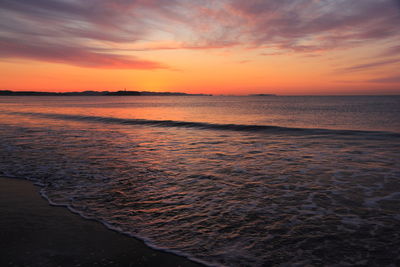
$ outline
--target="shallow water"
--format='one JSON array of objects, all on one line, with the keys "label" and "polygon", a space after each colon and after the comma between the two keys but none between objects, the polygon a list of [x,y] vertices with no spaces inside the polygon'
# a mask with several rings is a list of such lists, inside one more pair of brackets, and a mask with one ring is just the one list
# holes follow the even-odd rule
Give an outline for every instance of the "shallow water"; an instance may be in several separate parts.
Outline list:
[{"label": "shallow water", "polygon": [[0,174],[10,177],[25,177],[41,185],[43,194],[53,203],[66,205],[84,216],[100,220],[111,228],[144,239],[151,246],[171,251],[210,265],[225,266],[299,264],[351,265],[358,264],[383,265],[400,263],[400,97],[122,97],[2,97],[0,101]]}]

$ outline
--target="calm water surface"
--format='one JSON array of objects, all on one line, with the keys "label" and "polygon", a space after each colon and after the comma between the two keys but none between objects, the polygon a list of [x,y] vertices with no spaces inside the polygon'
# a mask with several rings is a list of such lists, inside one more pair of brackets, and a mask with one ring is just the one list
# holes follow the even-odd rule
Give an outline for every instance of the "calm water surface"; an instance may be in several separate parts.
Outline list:
[{"label": "calm water surface", "polygon": [[42,187],[42,194],[55,204],[64,205],[86,217],[99,220],[111,228],[145,240],[150,246],[171,251],[209,265],[222,266],[319,265],[400,265],[400,96],[352,97],[0,97],[0,176],[30,179]]}]

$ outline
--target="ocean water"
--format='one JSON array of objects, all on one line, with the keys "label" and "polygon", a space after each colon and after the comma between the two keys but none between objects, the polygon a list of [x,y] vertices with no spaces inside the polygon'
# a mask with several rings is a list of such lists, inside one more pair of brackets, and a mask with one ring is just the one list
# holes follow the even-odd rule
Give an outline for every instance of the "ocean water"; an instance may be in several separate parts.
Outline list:
[{"label": "ocean water", "polygon": [[53,204],[63,205],[85,217],[100,221],[110,228],[144,240],[150,246],[172,252],[212,266],[335,265],[368,265],[383,266],[400,264],[400,96],[292,97],[185,97],[111,97],[0,97],[0,176],[28,179],[41,186],[41,194]]}]

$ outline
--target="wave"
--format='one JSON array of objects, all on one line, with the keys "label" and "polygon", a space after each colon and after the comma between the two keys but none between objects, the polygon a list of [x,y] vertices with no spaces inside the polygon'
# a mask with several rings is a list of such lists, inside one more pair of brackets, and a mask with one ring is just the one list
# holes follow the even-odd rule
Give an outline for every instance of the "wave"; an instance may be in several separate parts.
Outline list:
[{"label": "wave", "polygon": [[294,133],[316,135],[332,134],[337,135],[346,135],[355,136],[353,135],[384,137],[393,137],[400,138],[400,133],[380,131],[354,130],[323,129],[321,128],[301,128],[266,125],[229,124],[184,121],[164,120],[136,119],[130,119],[110,117],[63,114],[49,113],[25,112],[2,112],[11,115],[33,116],[38,117],[52,119],[76,121],[81,121],[98,122],[110,124],[137,125],[143,125],[165,127],[177,127],[201,129],[212,130],[221,130],[247,132],[259,132],[282,133]]}]

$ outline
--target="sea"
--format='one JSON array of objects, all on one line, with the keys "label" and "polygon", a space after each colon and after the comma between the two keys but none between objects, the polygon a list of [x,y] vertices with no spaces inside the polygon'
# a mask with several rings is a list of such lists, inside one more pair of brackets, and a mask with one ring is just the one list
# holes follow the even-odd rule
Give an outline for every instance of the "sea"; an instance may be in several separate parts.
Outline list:
[{"label": "sea", "polygon": [[177,254],[209,266],[347,266],[351,265],[388,266],[400,266],[400,96],[1,96],[0,101],[0,176],[29,180],[39,186],[41,194],[53,205],[65,206],[85,218],[97,220],[109,228],[142,240],[150,247]]}]

